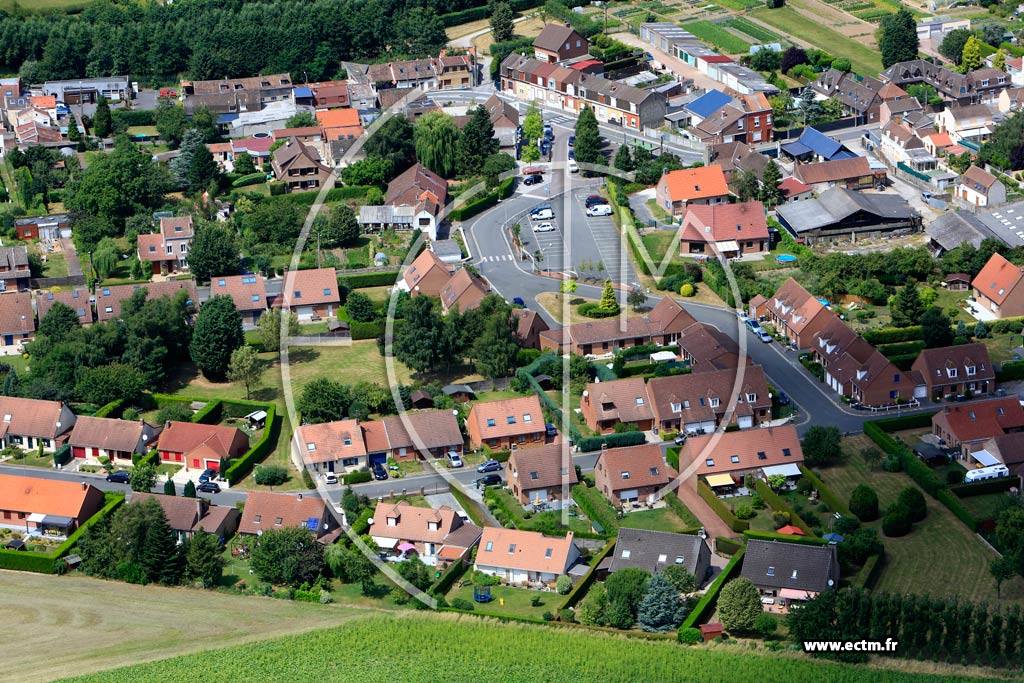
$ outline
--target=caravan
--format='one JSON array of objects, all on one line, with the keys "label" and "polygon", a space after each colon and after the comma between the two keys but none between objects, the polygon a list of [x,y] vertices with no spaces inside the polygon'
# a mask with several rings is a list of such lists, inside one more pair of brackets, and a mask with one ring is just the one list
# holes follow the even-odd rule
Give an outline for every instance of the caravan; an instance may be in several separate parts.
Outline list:
[{"label": "caravan", "polygon": [[1006,466],[1002,464],[998,464],[973,470],[967,472],[964,478],[964,482],[967,483],[1010,476],[1010,472]]}]

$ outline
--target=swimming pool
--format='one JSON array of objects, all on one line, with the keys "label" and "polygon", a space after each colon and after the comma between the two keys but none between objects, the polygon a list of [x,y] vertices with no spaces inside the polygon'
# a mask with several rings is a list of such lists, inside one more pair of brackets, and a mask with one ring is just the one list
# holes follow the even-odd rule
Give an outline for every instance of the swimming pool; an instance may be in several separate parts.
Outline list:
[{"label": "swimming pool", "polygon": [[777,263],[783,263],[787,264],[796,262],[798,258],[794,255],[788,254],[782,254],[776,257]]}]

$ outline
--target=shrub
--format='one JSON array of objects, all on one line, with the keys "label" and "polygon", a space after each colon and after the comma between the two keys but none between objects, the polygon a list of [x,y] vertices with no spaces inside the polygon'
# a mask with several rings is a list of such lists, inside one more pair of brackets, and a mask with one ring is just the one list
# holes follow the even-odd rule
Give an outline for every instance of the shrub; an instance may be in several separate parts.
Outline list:
[{"label": "shrub", "polygon": [[686,297],[691,297],[695,295],[696,291],[695,286],[691,283],[685,283],[680,286],[679,292],[681,296]]},{"label": "shrub", "polygon": [[741,520],[748,520],[754,517],[756,514],[751,504],[741,504],[735,510],[735,516]]},{"label": "shrub", "polygon": [[680,628],[678,632],[678,641],[683,644],[688,645],[696,644],[702,641],[702,636],[701,631],[697,628],[689,627],[691,628]]},{"label": "shrub", "polygon": [[898,537],[903,536],[910,532],[912,527],[912,522],[910,510],[905,506],[897,504],[890,508],[882,522],[882,530],[885,535],[891,537]]},{"label": "shrub", "polygon": [[578,313],[586,317],[598,319],[608,318],[617,316],[620,312],[617,310],[601,310],[599,302],[588,302],[581,305],[577,308]]},{"label": "shrub", "polygon": [[349,485],[369,482],[373,479],[370,471],[363,471],[357,471],[346,474],[343,477],[343,482],[345,485]]},{"label": "shrub", "polygon": [[475,610],[475,605],[470,601],[463,598],[456,598],[452,600],[451,607],[455,609],[467,611],[471,611]]},{"label": "shrub", "polygon": [[924,496],[920,489],[916,487],[906,487],[899,492],[896,505],[906,507],[910,515],[911,521],[915,523],[923,520],[927,514],[927,508]]},{"label": "shrub", "polygon": [[288,472],[286,468],[278,466],[260,466],[256,468],[254,475],[254,480],[257,485],[276,486],[280,485],[286,482],[288,478]]},{"label": "shrub", "polygon": [[773,634],[778,630],[778,622],[774,617],[766,613],[759,614],[754,622],[754,631],[763,635],[766,636]]},{"label": "shrub", "polygon": [[877,519],[879,512],[879,504],[877,495],[875,491],[867,485],[861,484],[856,487],[851,494],[849,504],[849,510],[863,522],[868,522]]},{"label": "shrub", "polygon": [[571,578],[567,575],[560,575],[556,581],[556,590],[559,595],[567,595],[572,590],[573,584]]},{"label": "shrub", "polygon": [[882,466],[884,471],[892,473],[898,472],[902,470],[902,462],[896,455],[889,455],[883,462]]}]

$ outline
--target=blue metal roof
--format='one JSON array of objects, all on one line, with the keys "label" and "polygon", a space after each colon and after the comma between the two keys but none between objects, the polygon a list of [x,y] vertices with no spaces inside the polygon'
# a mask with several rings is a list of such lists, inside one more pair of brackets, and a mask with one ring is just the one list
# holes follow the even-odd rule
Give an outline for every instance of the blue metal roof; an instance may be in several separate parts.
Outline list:
[{"label": "blue metal roof", "polygon": [[830,160],[839,160],[843,159],[854,158],[859,156],[849,151],[844,148],[832,156]]},{"label": "blue metal roof", "polygon": [[312,91],[309,87],[301,86],[303,87],[293,87],[293,93],[294,97],[299,98],[309,98],[313,96]]},{"label": "blue metal roof", "polygon": [[816,154],[826,160],[830,160],[842,157],[836,157],[836,155],[842,148],[842,144],[825,135],[813,128],[806,128],[801,135],[799,141]]},{"label": "blue metal roof", "polygon": [[731,101],[732,99],[729,95],[717,90],[711,90],[686,106],[687,109],[703,118],[709,117]]}]

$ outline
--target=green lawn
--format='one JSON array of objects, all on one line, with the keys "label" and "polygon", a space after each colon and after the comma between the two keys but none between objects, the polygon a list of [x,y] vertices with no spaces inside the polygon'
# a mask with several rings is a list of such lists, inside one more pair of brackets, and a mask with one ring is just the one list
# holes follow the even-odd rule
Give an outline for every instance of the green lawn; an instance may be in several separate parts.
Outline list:
[{"label": "green lawn", "polygon": [[51,253],[46,256],[46,260],[43,265],[43,277],[64,277],[68,275],[68,268],[66,258],[63,253]]},{"label": "green lawn", "polygon": [[[676,231],[656,229],[646,231],[641,237],[642,242],[647,250],[652,260],[656,266],[660,265],[672,246],[676,233]],[[673,260],[678,258],[678,247],[672,251]]]},{"label": "green lawn", "polygon": [[666,507],[652,510],[644,510],[627,513],[620,522],[620,527],[669,532],[682,532],[692,527],[686,523],[670,509]]},{"label": "green lawn", "polygon": [[[984,543],[939,502],[926,495],[928,515],[924,521],[915,525],[911,533],[901,538],[888,538],[881,534],[879,520],[869,525],[878,529],[885,545],[887,561],[876,587],[882,591],[946,596],[957,595],[974,602],[997,600],[995,585],[988,571],[989,561],[995,556]],[[874,444],[866,436],[858,435],[844,439],[845,462],[840,466],[821,469],[822,480],[840,499],[847,500],[857,484],[866,483],[876,491],[882,510],[894,502],[901,488],[917,486],[906,474],[869,469],[859,454],[861,449]],[[1024,597],[1024,580],[1017,578],[1005,585],[1001,594],[1020,600]]]},{"label": "green lawn", "polygon": [[978,521],[994,520],[1001,511],[1005,509],[1008,501],[1008,493],[993,493],[989,494],[960,498],[960,502]]},{"label": "green lawn", "polygon": [[[504,586],[491,586],[491,592],[492,600],[488,603],[474,603],[475,611],[485,613],[504,614],[537,618],[541,618],[544,612],[554,612],[563,597],[554,592],[548,592]],[[450,605],[458,597],[473,603],[474,588],[472,584],[461,587],[457,586],[445,596]],[[533,606],[530,602],[536,597],[540,597],[540,606]]]},{"label": "green lawn", "polygon": [[879,52],[830,28],[825,23],[811,22],[803,15],[788,6],[776,9],[759,8],[753,11],[752,15],[759,20],[776,28],[791,36],[827,50],[832,54],[849,58],[855,71],[861,74],[874,76],[882,70],[881,61]]},{"label": "green lawn", "polygon": [[751,46],[750,43],[731,33],[721,26],[706,20],[700,20],[682,24],[682,28],[690,32],[702,41],[720,49],[723,53],[734,54],[747,54]]}]

